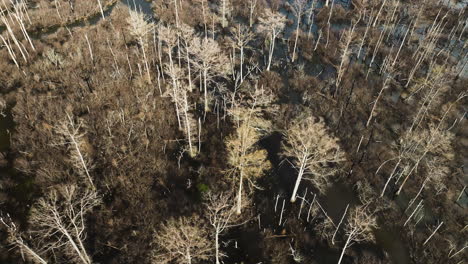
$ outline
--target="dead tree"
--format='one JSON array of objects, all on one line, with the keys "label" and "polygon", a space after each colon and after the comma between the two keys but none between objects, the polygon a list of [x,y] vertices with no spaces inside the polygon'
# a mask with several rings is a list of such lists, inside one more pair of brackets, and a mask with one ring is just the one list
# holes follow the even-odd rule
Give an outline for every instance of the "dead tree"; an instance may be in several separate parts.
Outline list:
[{"label": "dead tree", "polygon": [[295,61],[295,57],[297,45],[297,43],[299,35],[300,26],[302,19],[302,17],[304,13],[307,6],[308,0],[294,0],[291,6],[293,12],[296,16],[297,22],[294,46],[293,50],[292,61],[293,62]]},{"label": "dead tree", "polygon": [[211,81],[213,77],[225,76],[229,70],[229,60],[222,51],[218,44],[215,40],[207,38],[194,38],[191,44],[192,49],[191,50],[194,57],[194,67],[200,72],[203,77],[204,103],[204,108],[205,112],[209,111],[208,90],[208,81]]},{"label": "dead tree", "polygon": [[254,36],[250,29],[245,26],[239,24],[235,31],[233,35],[234,42],[236,46],[240,51],[240,67],[239,65],[240,73],[240,83],[242,83],[244,78],[243,72],[244,64],[244,49],[247,44],[252,40]]},{"label": "dead tree", "polygon": [[348,237],[346,241],[339,259],[338,264],[340,264],[344,255],[346,249],[354,243],[365,242],[374,240],[373,233],[373,229],[377,228],[377,224],[376,217],[372,215],[372,213],[368,212],[367,205],[361,205],[354,208],[350,211],[350,216],[347,224],[345,228],[345,232]]},{"label": "dead tree", "polygon": [[212,250],[206,229],[202,226],[199,218],[195,216],[189,217],[181,217],[177,219],[172,219],[162,225],[160,229],[156,234],[154,239],[158,249],[153,254],[153,259],[155,264],[178,263],[183,263],[190,264],[194,261],[206,261],[210,259]]},{"label": "dead tree", "polygon": [[366,123],[366,127],[368,127],[373,117],[378,103],[382,96],[384,91],[388,88],[393,78],[394,71],[390,65],[389,61],[385,59],[383,67],[384,79],[382,86],[378,95],[373,104],[373,106],[369,115],[369,117]]},{"label": "dead tree", "polygon": [[44,258],[40,256],[41,254],[25,241],[17,225],[7,216],[5,217],[0,217],[0,223],[6,227],[8,236],[6,240],[15,247],[19,248],[23,260],[27,259],[34,263],[47,264],[48,262]]},{"label": "dead tree", "polygon": [[336,84],[335,97],[338,92],[340,83],[342,78],[344,74],[345,68],[350,62],[350,53],[351,55],[350,46],[354,36],[354,31],[356,26],[359,22],[361,17],[361,13],[358,19],[353,25],[351,31],[346,31],[343,33],[345,37],[345,44],[343,45],[339,45],[342,47],[343,51],[341,58],[341,61],[337,74]]},{"label": "dead tree", "polygon": [[151,83],[151,78],[146,49],[148,49],[148,41],[147,37],[150,32],[154,29],[154,26],[144,14],[140,12],[129,9],[129,16],[127,22],[129,25],[129,30],[132,35],[136,38],[140,47],[142,51],[145,67],[147,74],[148,78],[148,82]]},{"label": "dead tree", "polygon": [[286,142],[283,146],[283,156],[292,158],[292,165],[298,170],[298,174],[291,198],[291,202],[295,202],[298,189],[301,181],[304,175],[311,174],[314,185],[322,191],[330,184],[330,176],[334,175],[338,170],[335,166],[340,162],[344,160],[344,152],[341,151],[338,143],[338,139],[330,135],[322,118],[318,120],[309,114],[306,116],[302,116],[293,121],[288,130],[285,132]]},{"label": "dead tree", "polygon": [[[174,48],[177,44],[177,33],[170,27],[162,26],[158,26],[158,33],[159,39],[166,44],[168,57],[169,57],[169,63],[165,65],[165,70],[167,74],[171,77],[172,85],[172,96],[175,97],[178,89],[177,83],[180,76],[179,71],[175,67],[172,54]],[[175,108],[179,127],[181,130],[182,126],[180,114],[180,111],[177,104],[175,104]]]},{"label": "dead tree", "polygon": [[267,71],[271,70],[270,69],[273,55],[275,46],[275,41],[278,36],[284,29],[286,20],[285,16],[277,12],[274,12],[269,8],[265,10],[264,17],[259,17],[260,23],[258,28],[260,32],[264,33],[269,40],[270,45],[269,46],[269,54],[268,58]]},{"label": "dead tree", "polygon": [[34,206],[31,211],[30,222],[34,233],[45,241],[43,247],[44,251],[58,250],[62,250],[66,255],[80,263],[89,264],[93,262],[84,245],[86,235],[85,228],[85,215],[100,203],[100,199],[95,191],[87,189],[83,190],[74,185],[65,185],[51,190],[46,196],[40,199]]},{"label": "dead tree", "polygon": [[187,77],[189,85],[189,90],[191,93],[192,89],[192,85],[191,66],[191,58],[190,58],[192,53],[191,50],[191,46],[190,46],[193,39],[195,37],[193,28],[184,23],[180,25],[179,30],[179,34],[183,42],[184,49],[181,53],[185,59],[187,64],[187,69],[188,75]]},{"label": "dead tree", "polygon": [[249,27],[252,27],[253,25],[253,17],[254,13],[257,3],[258,0],[250,0],[249,3]]},{"label": "dead tree", "polygon": [[84,174],[86,177],[88,182],[93,189],[95,188],[92,178],[90,174],[90,170],[92,167],[91,161],[89,155],[83,150],[83,146],[85,143],[84,137],[86,133],[81,131],[84,126],[82,121],[75,123],[74,119],[67,113],[67,118],[58,125],[55,130],[58,135],[61,136],[56,144],[59,145],[64,145],[68,146],[69,153],[71,162],[73,166],[80,174]]},{"label": "dead tree", "polygon": [[221,26],[224,28],[228,25],[227,16],[228,13],[230,13],[231,5],[229,1],[230,0],[220,0],[221,2],[221,7],[220,5],[221,11]]},{"label": "dead tree", "polygon": [[221,264],[220,259],[225,256],[219,249],[219,236],[227,229],[231,227],[236,226],[236,223],[239,219],[235,213],[235,206],[232,195],[227,193],[216,194],[210,193],[207,196],[207,200],[205,203],[207,210],[209,221],[214,230],[215,242],[215,258],[216,264]]},{"label": "dead tree", "polygon": [[175,104],[177,105],[177,110],[179,108],[182,125],[184,128],[189,146],[189,152],[191,156],[195,156],[196,152],[193,146],[193,138],[195,137],[195,133],[192,131],[197,131],[196,126],[196,120],[191,112],[191,104],[189,101],[189,93],[188,95],[190,89],[188,85],[184,81],[180,81],[180,77],[183,73],[182,69],[178,68],[178,65],[173,68],[177,71],[173,74],[177,74],[177,87],[175,91],[171,95]]}]

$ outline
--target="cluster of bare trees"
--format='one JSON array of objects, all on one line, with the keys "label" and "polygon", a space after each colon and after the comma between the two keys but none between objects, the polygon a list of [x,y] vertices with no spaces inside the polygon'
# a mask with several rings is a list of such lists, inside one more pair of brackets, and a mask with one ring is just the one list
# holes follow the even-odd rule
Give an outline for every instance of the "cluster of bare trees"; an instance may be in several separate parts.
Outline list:
[{"label": "cluster of bare trees", "polygon": [[[28,25],[32,25],[26,0],[1,0],[0,21],[5,29],[0,36],[5,52],[19,69],[21,60],[33,64],[26,93],[19,95],[15,115],[23,131],[33,131],[43,136],[34,150],[29,151],[28,141],[20,142],[19,154],[31,160],[26,172],[57,181],[60,169],[74,184],[63,185],[49,184],[31,210],[29,230],[22,230],[7,217],[0,218],[9,233],[8,241],[18,247],[27,259],[37,263],[60,262],[93,263],[86,241],[86,215],[100,203],[99,188],[106,188],[111,192],[135,190],[134,208],[154,201],[152,186],[171,199],[177,194],[175,185],[165,182],[166,175],[186,173],[171,167],[173,154],[181,146],[172,142],[184,142],[182,154],[187,151],[194,160],[201,151],[202,136],[213,133],[214,127],[204,123],[216,114],[219,129],[220,112],[224,112],[225,125],[233,128],[231,134],[220,136],[225,148],[227,168],[215,168],[230,180],[229,190],[213,189],[204,198],[203,213],[173,217],[158,226],[152,217],[147,224],[156,231],[151,234],[153,263],[197,263],[213,260],[219,264],[226,255],[220,242],[228,229],[241,224],[247,218],[240,213],[251,205],[252,190],[261,188],[255,181],[271,168],[267,151],[258,143],[276,128],[273,121],[279,99],[269,89],[258,84],[271,76],[278,42],[288,23],[286,16],[275,7],[258,10],[264,1],[248,0],[249,25],[237,24],[232,14],[236,8],[234,0],[219,0],[218,5],[200,0],[204,30],[199,32],[184,18],[190,1],[169,0],[162,3],[173,11],[174,19],[157,23],[137,9],[126,12],[122,19],[106,19],[104,28],[112,32],[99,39],[100,31],[84,29],[79,35],[68,29],[68,41],[77,43],[73,49],[65,39],[60,45],[50,45],[37,52],[41,62],[30,61],[30,51],[36,48],[28,33]],[[375,6],[375,1],[363,1],[356,12],[349,11],[351,22],[347,29],[335,31],[332,19],[339,10],[336,1],[325,1],[325,22],[319,32],[312,32],[315,16],[314,1],[294,0],[289,6],[295,17],[295,30],[291,61],[296,62],[300,56],[302,29],[307,22],[309,34],[327,55],[320,58],[337,56],[338,60],[328,60],[336,69],[334,97],[315,86],[317,93],[339,106],[346,91],[349,69],[362,61],[363,75],[379,87],[377,91],[365,91],[375,100],[365,105],[366,131],[381,129],[372,125],[386,100],[386,90],[404,88],[407,102],[416,104],[410,126],[401,134],[390,161],[394,162],[380,196],[384,195],[392,180],[398,188],[397,195],[414,179],[420,186],[408,205],[409,215],[404,225],[417,218],[423,207],[422,192],[433,185],[438,193],[444,190],[454,157],[454,134],[451,126],[447,125],[451,107],[467,96],[461,93],[450,106],[445,104],[445,96],[450,96],[450,81],[457,75],[449,58],[465,34],[466,23],[458,22],[447,32],[451,14],[442,9],[428,24],[423,11],[406,10],[403,2],[386,0]],[[301,200],[298,220],[307,209],[307,222],[320,214],[322,219],[314,228],[333,243],[342,226],[346,237],[338,264],[342,261],[346,251],[353,243],[372,241],[376,225],[375,193],[368,190],[370,185],[358,187],[362,205],[347,206],[338,224],[330,218],[314,193],[312,203],[306,200],[307,188],[302,198],[297,194],[303,179],[309,179],[320,193],[325,193],[347,158],[339,140],[325,122],[333,114],[304,111],[293,120],[286,120],[281,154],[298,172],[290,201]],[[263,37],[267,51],[250,49],[250,45],[260,42],[257,33]],[[64,1],[55,0],[54,5],[58,16],[62,18]],[[425,246],[445,223],[440,221],[424,242]],[[301,261],[300,250],[289,246],[295,261]],[[104,1],[92,2],[104,18]],[[278,225],[284,225],[284,199]],[[178,127],[180,133],[161,131],[172,126]],[[412,64],[397,63],[404,57],[412,58]],[[64,154],[56,159],[40,158],[51,154]],[[451,250],[452,257],[459,254],[465,247]],[[48,106],[47,100],[56,100],[59,107]],[[259,66],[258,58],[265,57],[264,69]],[[118,23],[125,25],[127,30],[116,31]],[[256,13],[261,13],[256,28]],[[444,35],[449,41],[441,46]],[[67,1],[71,9],[76,1]],[[210,130],[202,134],[202,125]],[[186,189],[192,188],[190,178]],[[81,69],[71,69],[76,63]],[[51,71],[46,75],[41,67]],[[303,108],[288,113],[294,115]],[[425,24],[426,32],[419,33]]]},{"label": "cluster of bare trees", "polygon": [[10,56],[15,65],[19,68],[18,58],[20,54],[25,63],[28,62],[29,54],[28,49],[23,44],[18,33],[16,33],[17,29],[21,32],[21,36],[28,41],[30,47],[34,52],[35,47],[27,31],[26,26],[31,23],[26,2],[22,0],[20,1],[11,1],[2,0],[2,5],[0,5],[0,20],[6,28],[6,35],[0,34],[0,37]]},{"label": "cluster of bare trees", "polygon": [[85,222],[86,224],[86,215],[95,207],[100,204],[100,198],[95,191],[73,185],[62,185],[60,186],[52,187],[46,195],[38,200],[31,210],[30,223],[32,227],[28,232],[29,238],[25,240],[25,236],[20,232],[18,227],[7,217],[0,218],[1,222],[6,226],[9,236],[9,241],[20,249],[24,257],[36,263],[48,263],[48,259],[52,262],[61,262],[61,253],[65,257],[73,262],[91,264],[92,260],[85,247],[86,233]]}]

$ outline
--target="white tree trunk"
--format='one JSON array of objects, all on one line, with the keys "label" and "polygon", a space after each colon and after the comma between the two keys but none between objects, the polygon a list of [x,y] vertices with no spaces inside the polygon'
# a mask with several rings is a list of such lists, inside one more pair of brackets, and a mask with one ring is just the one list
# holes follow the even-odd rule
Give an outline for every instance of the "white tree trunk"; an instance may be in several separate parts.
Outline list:
[{"label": "white tree trunk", "polygon": [[208,105],[207,90],[207,69],[204,61],[203,64],[203,68],[204,90],[204,108],[205,114],[209,109]]},{"label": "white tree trunk", "polygon": [[184,104],[184,111],[186,127],[187,139],[188,139],[190,155],[193,156],[194,154],[192,145],[191,130],[190,121],[188,115],[188,99],[186,94],[185,93]]},{"label": "white tree trunk", "polygon": [[296,196],[298,189],[299,186],[303,175],[305,170],[305,163],[307,155],[304,155],[301,161],[300,169],[296,181],[291,198],[291,203],[294,203],[296,200]]},{"label": "white tree trunk", "polygon": [[243,180],[243,176],[242,167],[240,171],[239,182],[238,194],[237,201],[237,208],[236,212],[237,214],[241,214],[242,200],[242,190]]},{"label": "white tree trunk", "polygon": [[343,221],[346,215],[349,205],[349,203],[346,207],[345,212],[344,212],[340,221],[332,237],[332,243],[334,246],[334,240],[337,233],[339,229],[339,228]]},{"label": "white tree trunk", "polygon": [[445,222],[441,222],[439,225],[426,240],[423,244],[423,246],[429,241],[443,224]]},{"label": "white tree trunk", "polygon": [[100,10],[103,20],[105,20],[105,17],[101,2],[102,1],[98,0],[98,3]]},{"label": "white tree trunk", "polygon": [[397,169],[401,161],[401,159],[399,159],[393,170],[391,174],[388,178],[381,193],[380,197],[383,197],[385,193],[385,191],[389,183],[393,177],[393,176]]},{"label": "white tree trunk", "polygon": [[75,138],[72,134],[69,134],[70,139],[76,150],[80,160],[80,162],[90,183],[93,189],[95,189],[95,187],[91,177],[88,170],[87,166],[85,162],[82,154],[79,148],[79,144],[77,142]]},{"label": "white tree trunk", "polygon": [[91,262],[89,258],[86,253],[87,252],[81,252],[72,237],[65,228],[61,227],[60,230],[62,234],[66,237],[74,250],[78,255],[81,260],[84,264],[90,264]]},{"label": "white tree trunk", "polygon": [[243,44],[240,48],[240,81],[242,84],[243,78]]},{"label": "white tree trunk", "polygon": [[352,237],[356,231],[356,229],[353,229],[351,233],[350,233],[346,242],[344,246],[338,262],[338,264],[340,264],[344,255],[346,249],[351,241]]},{"label": "white tree trunk", "polygon": [[220,264],[219,255],[219,234],[218,230],[216,230],[215,235],[215,254],[216,264]]},{"label": "white tree trunk", "polygon": [[225,12],[226,14],[226,1],[228,0],[222,0],[222,26],[224,29],[227,25],[226,16]]},{"label": "white tree trunk", "polygon": [[273,55],[275,38],[275,31],[273,31],[271,39],[269,55],[268,62],[267,71],[270,71],[271,64]]},{"label": "white tree trunk", "polygon": [[177,0],[174,0],[175,13],[176,27],[177,28],[179,28],[179,19],[177,5]]},{"label": "white tree trunk", "polygon": [[295,56],[297,45],[298,38],[299,34],[299,30],[301,18],[302,14],[300,12],[298,16],[297,20],[298,19],[296,31],[295,41],[293,51],[292,62],[296,61],[295,60]]}]

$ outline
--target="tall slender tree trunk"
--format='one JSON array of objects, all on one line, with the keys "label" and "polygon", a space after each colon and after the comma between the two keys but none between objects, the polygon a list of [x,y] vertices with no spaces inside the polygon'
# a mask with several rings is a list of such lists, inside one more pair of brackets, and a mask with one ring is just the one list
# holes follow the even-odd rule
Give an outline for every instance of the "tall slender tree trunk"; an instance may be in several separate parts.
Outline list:
[{"label": "tall slender tree trunk", "polygon": [[271,64],[273,55],[275,38],[275,31],[273,30],[271,38],[270,48],[268,61],[267,70],[268,71],[270,71]]},{"label": "tall slender tree trunk", "polygon": [[191,133],[191,129],[188,116],[188,99],[185,91],[184,106],[184,111],[186,127],[187,137],[189,145],[190,154],[193,156],[194,153],[193,152],[192,142]]},{"label": "tall slender tree trunk", "polygon": [[186,49],[187,55],[186,53],[187,64],[188,74],[189,88],[190,93],[192,90],[191,72],[190,61],[189,52],[189,48],[187,45]]},{"label": "tall slender tree trunk", "polygon": [[140,39],[140,43],[144,59],[146,71],[147,73],[148,81],[151,85],[151,82],[152,84],[151,77],[148,61],[146,54],[145,47],[144,48],[145,43],[144,43],[143,39]]},{"label": "tall slender tree trunk", "polygon": [[222,27],[225,28],[227,24],[226,17],[226,1],[228,0],[222,0]]},{"label": "tall slender tree trunk", "polygon": [[216,264],[220,264],[219,255],[219,234],[218,230],[216,230],[215,235],[215,254]]},{"label": "tall slender tree trunk", "polygon": [[98,3],[100,10],[103,20],[105,20],[105,17],[102,5],[100,0],[98,0]]},{"label": "tall slender tree trunk", "polygon": [[243,171],[242,167],[241,167],[239,175],[239,186],[238,191],[237,204],[237,208],[236,212],[237,214],[241,214],[242,200],[242,195],[243,177]]},{"label": "tall slender tree trunk", "polygon": [[209,109],[208,105],[207,84],[207,69],[204,61],[203,64],[203,69],[204,89],[204,108],[205,114]]},{"label": "tall slender tree trunk", "polygon": [[401,158],[400,158],[394,167],[394,168],[391,174],[388,178],[381,193],[380,197],[383,197],[385,193],[385,191],[389,183],[393,177],[393,176],[397,169],[401,161]]},{"label": "tall slender tree trunk", "polygon": [[[177,86],[177,82],[174,75],[170,78],[172,79],[173,87],[173,94],[175,102],[176,113],[178,122],[179,129],[181,129],[182,125],[181,126],[180,113],[179,108],[177,102],[177,91],[178,87]],[[170,64],[171,71],[173,71],[173,66],[174,68],[171,52],[172,48],[170,48],[168,52]]]},{"label": "tall slender tree trunk", "polygon": [[202,0],[202,7],[203,19],[204,25],[205,39],[207,39],[207,26],[206,17],[204,4],[204,0]]},{"label": "tall slender tree trunk", "polygon": [[243,44],[240,48],[240,80],[242,84],[243,78],[243,61],[244,53],[243,51],[244,49]]},{"label": "tall slender tree trunk", "polygon": [[187,262],[187,264],[191,264],[191,257],[190,250],[188,247],[186,250]]},{"label": "tall slender tree trunk", "polygon": [[296,61],[295,60],[295,56],[297,45],[298,38],[299,34],[300,23],[302,14],[300,13],[299,12],[297,20],[298,19],[296,30],[296,33],[294,46],[293,51],[292,62]]},{"label": "tall slender tree trunk", "polygon": [[296,201],[296,195],[302,178],[305,170],[307,154],[304,154],[304,155],[301,161],[301,164],[298,176],[296,180],[296,181],[290,201],[293,203]]},{"label": "tall slender tree trunk", "polygon": [[338,264],[340,264],[344,255],[346,249],[351,241],[352,237],[356,231],[356,229],[353,229],[349,235],[347,240],[344,246],[338,262]]},{"label": "tall slender tree trunk", "polygon": [[174,0],[175,13],[176,27],[177,28],[179,28],[179,18],[177,4],[177,0]]}]

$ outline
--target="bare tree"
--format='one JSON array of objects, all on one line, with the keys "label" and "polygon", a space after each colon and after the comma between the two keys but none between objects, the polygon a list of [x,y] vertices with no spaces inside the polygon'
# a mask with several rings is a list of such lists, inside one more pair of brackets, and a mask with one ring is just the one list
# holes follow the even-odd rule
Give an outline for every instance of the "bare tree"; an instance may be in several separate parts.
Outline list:
[{"label": "bare tree", "polygon": [[326,128],[324,121],[320,118],[317,122],[315,117],[308,114],[305,116],[301,116],[294,120],[285,134],[287,143],[283,145],[283,156],[293,158],[292,163],[299,172],[291,198],[291,202],[295,202],[298,189],[303,176],[309,174],[313,175],[311,179],[314,183],[316,187],[323,191],[330,182],[329,177],[335,174],[339,170],[335,166],[340,162],[344,160],[344,152],[341,151],[338,143],[338,139],[330,135]]},{"label": "bare tree", "polygon": [[42,238],[45,243],[43,247],[46,251],[59,249],[63,249],[65,254],[78,262],[88,264],[93,263],[85,248],[84,243],[86,237],[85,228],[85,215],[100,203],[100,199],[95,191],[87,189],[83,190],[74,185],[65,185],[51,190],[45,197],[40,199],[34,206],[31,211],[30,221],[35,233]]},{"label": "bare tree", "polygon": [[7,241],[20,250],[22,258],[29,260],[34,263],[47,264],[48,262],[44,258],[40,256],[40,253],[31,246],[24,240],[20,231],[17,225],[11,220],[9,216],[4,217],[0,217],[0,222],[6,227],[8,234]]},{"label": "bare tree", "polygon": [[171,95],[175,104],[177,104],[177,107],[180,111],[181,121],[186,133],[187,141],[189,145],[189,152],[191,156],[195,156],[196,152],[193,146],[193,138],[195,137],[195,133],[192,131],[196,131],[197,122],[194,116],[191,112],[191,104],[189,101],[189,91],[190,89],[188,84],[182,81],[179,81],[179,76],[184,72],[178,66],[174,66],[176,67],[172,68],[176,70],[177,80],[177,87],[175,91]]},{"label": "bare tree", "polygon": [[142,51],[144,62],[148,78],[148,82],[151,83],[151,78],[146,49],[148,49],[148,41],[147,37],[150,32],[154,29],[154,26],[144,14],[140,12],[129,9],[129,16],[127,20],[129,27],[130,32],[137,40],[140,47]]},{"label": "bare tree", "polygon": [[377,224],[376,217],[369,213],[366,205],[361,205],[354,208],[350,210],[350,216],[347,224],[345,228],[345,232],[348,237],[346,241],[339,259],[338,264],[340,264],[344,255],[346,249],[352,245],[355,242],[360,243],[358,242],[374,241],[373,233],[373,229],[377,228]]},{"label": "bare tree", "polygon": [[181,53],[184,57],[186,61],[187,65],[189,87],[189,91],[192,91],[192,87],[191,66],[191,46],[190,46],[192,41],[195,36],[194,33],[194,29],[188,25],[184,23],[183,22],[179,28],[179,32],[180,36],[183,41],[184,49]]},{"label": "bare tree", "polygon": [[244,49],[247,44],[252,40],[254,36],[253,34],[248,27],[239,24],[234,33],[233,36],[235,43],[236,47],[240,50],[240,83],[242,83],[244,78],[243,72],[244,64]]},{"label": "bare tree", "polygon": [[181,217],[177,219],[172,219],[161,226],[160,231],[155,234],[155,243],[159,248],[154,252],[153,263],[161,264],[170,263],[182,263],[191,264],[192,261],[199,260],[207,261],[211,256],[212,247],[209,245],[211,244],[208,238],[208,233],[205,228],[201,224],[200,219],[195,216],[189,217]]},{"label": "bare tree", "polygon": [[218,194],[209,193],[207,196],[207,200],[205,203],[208,213],[209,222],[214,229],[215,243],[215,256],[216,264],[220,264],[220,259],[225,256],[219,249],[219,236],[227,229],[236,225],[236,221],[240,219],[235,213],[235,207],[233,199],[232,194],[228,193],[224,193]]},{"label": "bare tree", "polygon": [[340,44],[342,45],[340,45],[343,50],[341,58],[341,62],[339,68],[337,72],[336,86],[335,95],[338,93],[340,83],[343,76],[344,75],[345,67],[349,65],[350,61],[350,53],[351,55],[350,46],[354,36],[355,27],[359,22],[361,17],[361,13],[358,19],[353,25],[351,31],[348,30],[343,33],[343,39],[345,39],[345,44],[341,43]]},{"label": "bare tree", "polygon": [[264,18],[262,17],[259,18],[260,24],[258,28],[260,32],[263,32],[269,39],[270,44],[269,47],[269,54],[268,58],[267,71],[271,70],[270,69],[275,45],[275,41],[277,37],[283,30],[285,26],[286,20],[287,20],[285,16],[277,12],[275,12],[268,8],[269,9],[265,9]]},{"label": "bare tree", "polygon": [[74,119],[67,113],[67,118],[59,124],[56,128],[56,133],[63,137],[59,139],[57,145],[64,145],[68,146],[70,153],[69,152],[70,157],[73,167],[77,169],[77,171],[85,175],[91,187],[95,189],[93,181],[89,171],[92,168],[91,161],[87,153],[83,151],[83,146],[85,143],[84,137],[86,133],[85,132],[81,132],[84,125],[82,121],[75,123]]},{"label": "bare tree", "polygon": [[215,77],[220,76],[224,76],[229,70],[228,58],[224,54],[216,41],[212,39],[206,38],[194,38],[191,45],[194,58],[194,66],[199,70],[203,77],[204,103],[204,109],[206,113],[209,109],[208,94],[208,81]]},{"label": "bare tree", "polygon": [[227,26],[228,24],[227,16],[231,11],[231,5],[229,0],[220,0],[221,2],[221,7],[220,5],[221,11],[221,24],[223,28]]},{"label": "bare tree", "polygon": [[253,25],[253,17],[254,13],[257,3],[258,0],[250,0],[249,5],[249,27],[252,27]]},{"label": "bare tree", "polygon": [[[165,67],[166,73],[171,77],[172,83],[172,94],[173,98],[176,98],[178,87],[178,80],[181,76],[180,68],[176,69],[173,59],[172,54],[174,48],[177,44],[178,37],[176,32],[169,25],[168,27],[164,26],[158,26],[158,33],[159,37],[162,41],[166,43],[167,48],[167,52],[169,59],[169,64],[166,64]],[[178,104],[175,104],[175,108],[178,121],[179,128],[182,128],[179,106]]]},{"label": "bare tree", "polygon": [[294,0],[291,6],[293,12],[296,16],[297,21],[294,46],[293,50],[292,61],[293,62],[295,61],[295,57],[297,45],[301,21],[302,21],[302,17],[305,11],[307,6],[308,0]]}]

